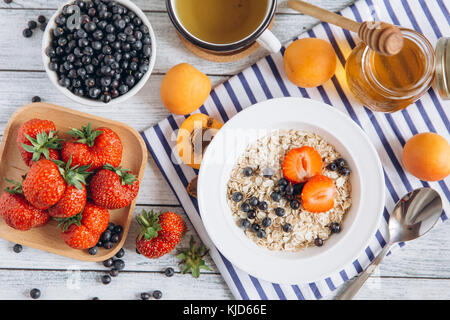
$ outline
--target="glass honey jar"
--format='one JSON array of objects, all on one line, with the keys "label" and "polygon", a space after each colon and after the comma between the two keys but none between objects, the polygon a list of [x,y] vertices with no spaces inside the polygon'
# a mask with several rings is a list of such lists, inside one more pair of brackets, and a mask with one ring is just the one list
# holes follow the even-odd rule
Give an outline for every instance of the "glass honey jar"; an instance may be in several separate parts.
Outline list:
[{"label": "glass honey jar", "polygon": [[400,28],[404,38],[404,45],[402,50],[394,56],[384,56],[375,52],[362,42],[355,47],[346,62],[346,77],[349,89],[357,99],[361,101],[365,106],[374,111],[393,112],[403,109],[417,100],[429,89],[433,82],[435,70],[435,57],[433,45],[421,34],[411,29]]}]

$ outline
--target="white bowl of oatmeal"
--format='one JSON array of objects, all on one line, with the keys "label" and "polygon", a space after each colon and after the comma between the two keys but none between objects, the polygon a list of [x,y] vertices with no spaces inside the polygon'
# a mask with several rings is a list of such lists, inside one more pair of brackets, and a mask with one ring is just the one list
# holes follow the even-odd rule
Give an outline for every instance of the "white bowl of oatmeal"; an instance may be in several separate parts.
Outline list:
[{"label": "white bowl of oatmeal", "polygon": [[[221,253],[235,265],[256,277],[278,283],[304,283],[320,280],[340,270],[347,264],[355,260],[364,250],[378,228],[384,205],[384,176],[378,155],[365,133],[348,117],[332,107],[309,99],[291,98],[269,100],[245,109],[225,124],[212,141],[205,153],[199,173],[198,190],[198,203],[203,222],[210,237]],[[313,213],[305,209],[300,198],[296,198],[299,203],[292,207],[290,202],[294,200],[278,190],[278,185],[283,176],[282,164],[285,156],[292,148],[311,147],[319,153],[323,163],[322,175],[333,182],[336,191],[333,206],[325,212]],[[341,158],[345,159],[345,166],[350,172],[339,173],[328,168],[329,164]],[[253,197],[257,197],[258,203],[242,210],[242,203],[249,203]],[[264,232],[262,236],[251,227],[257,223]],[[330,226],[334,223],[340,226],[340,232],[335,234]],[[252,225],[247,228],[242,227],[242,220],[248,220]],[[283,196],[276,196],[274,201],[271,195],[277,191]],[[281,207],[285,213],[278,215],[275,211]],[[251,168],[253,172],[247,176],[245,168]],[[247,209],[254,210],[251,220]],[[233,198],[234,193],[240,193],[242,197]],[[267,217],[271,225],[262,224]],[[267,205],[259,207],[263,201]]]}]

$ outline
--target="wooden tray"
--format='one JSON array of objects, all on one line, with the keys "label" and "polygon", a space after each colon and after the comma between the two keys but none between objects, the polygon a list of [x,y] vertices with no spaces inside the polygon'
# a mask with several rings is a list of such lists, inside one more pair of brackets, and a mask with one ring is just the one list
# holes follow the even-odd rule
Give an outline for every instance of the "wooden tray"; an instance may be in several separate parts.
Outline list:
[{"label": "wooden tray", "polygon": [[[122,167],[130,169],[138,178],[141,182],[147,161],[147,150],[144,142],[139,133],[130,127],[122,123],[46,103],[35,103],[24,106],[16,111],[7,124],[0,147],[0,192],[9,184],[4,181],[4,177],[20,181],[21,176],[27,172],[29,168],[23,162],[16,144],[17,134],[20,126],[27,121],[34,118],[46,119],[54,122],[60,137],[64,139],[70,137],[65,133],[71,128],[78,128],[90,122],[93,128],[104,126],[111,128],[118,134],[123,144],[123,150]],[[56,227],[57,223],[52,220],[47,225],[26,231],[18,231],[6,225],[0,217],[0,237],[9,241],[75,259],[86,261],[103,261],[113,256],[122,248],[128,233],[135,205],[135,200],[131,205],[125,208],[110,211],[111,217],[111,222],[122,225],[124,229],[119,243],[111,250],[100,248],[97,255],[89,255],[87,250],[79,250],[73,249],[66,245],[61,237],[61,230]]]}]

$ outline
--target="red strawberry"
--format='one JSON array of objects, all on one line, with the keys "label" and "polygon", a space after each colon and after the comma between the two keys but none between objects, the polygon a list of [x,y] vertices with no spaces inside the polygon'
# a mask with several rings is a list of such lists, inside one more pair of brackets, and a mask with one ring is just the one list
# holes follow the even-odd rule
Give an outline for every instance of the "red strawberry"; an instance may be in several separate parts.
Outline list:
[{"label": "red strawberry", "polygon": [[320,155],[314,148],[308,146],[304,146],[300,148],[295,148],[289,151],[285,157],[282,167],[283,167],[283,173],[285,178],[294,183],[301,183],[306,181],[310,178],[316,175],[321,174],[323,165],[322,159]]},{"label": "red strawberry", "polygon": [[15,188],[5,188],[6,192],[0,197],[0,216],[2,216],[6,224],[15,229],[23,231],[26,231],[34,227],[38,227],[44,225],[49,221],[50,217],[45,211],[34,208],[25,198],[22,193],[22,189],[20,184],[10,180],[7,181],[14,184]]},{"label": "red strawberry", "polygon": [[326,212],[333,208],[336,194],[336,189],[333,180],[328,177],[321,175],[317,175],[312,178],[304,185],[301,196],[304,208],[308,211],[314,213]]},{"label": "red strawberry", "polygon": [[75,215],[81,212],[86,204],[87,192],[85,187],[83,184],[81,190],[72,185],[68,185],[61,199],[58,202],[58,203],[48,209],[48,214],[53,217],[60,218],[67,218]]},{"label": "red strawberry", "polygon": [[[54,160],[54,162],[43,159],[33,164],[28,173],[23,183],[23,189],[25,197],[32,205],[41,210],[45,210],[57,204],[65,195],[68,186],[74,186],[80,190],[84,189],[85,179],[89,173],[85,173],[88,167],[80,167],[76,166],[71,168],[71,160],[66,164],[60,161]],[[70,196],[74,194],[71,188],[61,204],[62,208],[68,211],[63,212],[59,210],[59,214],[68,216],[80,206],[76,203],[74,198],[71,202]]]},{"label": "red strawberry", "polygon": [[134,175],[131,174],[128,169],[123,169],[120,167],[115,168],[107,163],[103,169],[97,172],[93,177],[90,184],[90,188],[93,201],[97,204],[108,209],[116,209],[128,206],[137,196],[139,189],[139,182]]},{"label": "red strawberry", "polygon": [[80,130],[78,129],[73,129],[68,132],[77,140],[70,142],[66,142],[63,146],[61,153],[62,160],[66,162],[72,157],[72,165],[75,166],[77,165],[82,166],[91,165],[89,170],[93,171],[102,167],[108,163],[115,167],[120,165],[121,162],[123,146],[119,137],[114,131],[108,128],[98,128],[92,131],[90,123],[88,125]]},{"label": "red strawberry", "polygon": [[45,160],[40,160],[33,164],[28,173],[23,183],[23,191],[26,199],[35,207],[42,210],[45,210],[56,204],[62,197],[66,189],[66,183],[60,172],[59,168],[53,161]]},{"label": "red strawberry", "polygon": [[62,237],[65,243],[71,247],[77,249],[87,249],[95,246],[97,243],[101,235],[106,229],[108,225],[110,216],[109,211],[94,204],[89,202],[87,202],[82,212],[70,218],[64,219],[57,218],[56,220],[60,222],[59,225],[63,227]]},{"label": "red strawberry", "polygon": [[18,135],[16,141],[23,160],[29,166],[30,166],[37,161],[44,158],[50,160],[52,159],[59,160],[59,154],[58,150],[60,149],[59,139],[56,138],[56,128],[53,122],[47,120],[31,119],[23,124],[19,129]]},{"label": "red strawberry", "polygon": [[172,251],[181,239],[186,229],[186,227],[180,216],[173,212],[167,212],[160,214],[154,213],[153,211],[149,212],[144,210],[136,219],[141,228],[141,232],[136,239],[136,248],[140,253],[149,258],[158,258]]}]

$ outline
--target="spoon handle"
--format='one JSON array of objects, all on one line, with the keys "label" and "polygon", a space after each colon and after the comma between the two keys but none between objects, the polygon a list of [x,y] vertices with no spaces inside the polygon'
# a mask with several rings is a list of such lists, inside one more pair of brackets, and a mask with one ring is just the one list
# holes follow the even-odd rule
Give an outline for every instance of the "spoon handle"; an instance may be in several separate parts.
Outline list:
[{"label": "spoon handle", "polygon": [[342,294],[337,297],[337,300],[351,300],[356,295],[367,280],[375,270],[380,263],[386,255],[393,244],[388,243],[381,252],[371,263],[350,285]]}]

